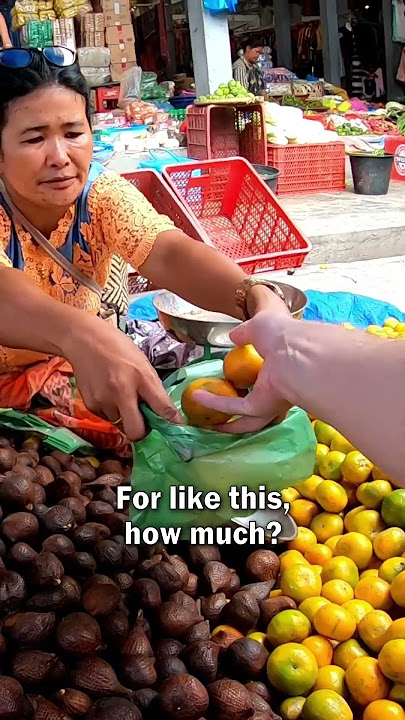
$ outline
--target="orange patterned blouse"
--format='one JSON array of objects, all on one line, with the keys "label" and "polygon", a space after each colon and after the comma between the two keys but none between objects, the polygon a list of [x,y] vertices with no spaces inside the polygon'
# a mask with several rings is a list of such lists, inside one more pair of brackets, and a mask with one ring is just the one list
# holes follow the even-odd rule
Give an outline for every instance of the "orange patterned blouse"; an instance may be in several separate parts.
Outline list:
[{"label": "orange patterned blouse", "polygon": [[[49,238],[50,242],[64,254],[78,268],[93,279],[103,288],[107,283],[113,254],[119,254],[128,263],[136,269],[146,260],[159,233],[173,229],[175,224],[165,216],[160,215],[139,191],[129,182],[113,171],[96,172],[94,181],[90,180],[82,194],[69,209]],[[1,198],[0,211],[0,263],[9,267],[18,267],[49,295],[60,301],[94,314],[100,311],[100,300],[97,294],[77,282],[54,261],[47,254],[18,223],[12,221],[7,207]],[[0,374],[32,364],[48,357],[39,353],[23,350],[13,350],[0,346]]]}]

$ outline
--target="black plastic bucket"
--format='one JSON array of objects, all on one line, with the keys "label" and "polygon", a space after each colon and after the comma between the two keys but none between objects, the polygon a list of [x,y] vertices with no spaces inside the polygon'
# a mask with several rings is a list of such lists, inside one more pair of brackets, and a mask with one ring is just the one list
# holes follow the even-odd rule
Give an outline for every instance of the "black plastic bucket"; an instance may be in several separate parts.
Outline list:
[{"label": "black plastic bucket", "polygon": [[274,193],[276,193],[277,187],[278,179],[280,175],[280,171],[274,167],[254,164],[253,167],[260,176],[263,181],[267,184]]},{"label": "black plastic bucket", "polygon": [[351,154],[350,158],[354,187],[354,193],[362,195],[386,195],[388,192],[392,168],[393,167],[394,155],[390,154],[378,155],[365,154]]}]

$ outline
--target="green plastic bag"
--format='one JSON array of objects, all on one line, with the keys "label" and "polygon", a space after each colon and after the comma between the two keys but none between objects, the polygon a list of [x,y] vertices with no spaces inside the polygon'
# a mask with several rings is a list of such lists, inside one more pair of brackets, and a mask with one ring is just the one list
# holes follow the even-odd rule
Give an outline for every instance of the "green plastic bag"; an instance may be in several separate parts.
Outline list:
[{"label": "green plastic bag", "polygon": [[[131,523],[139,528],[183,527],[182,538],[187,537],[187,529],[194,526],[216,527],[230,522],[233,517],[241,517],[253,514],[254,510],[235,510],[231,508],[228,493],[231,486],[248,486],[249,490],[257,490],[259,485],[265,485],[268,491],[280,491],[312,475],[315,459],[316,439],[306,412],[294,407],[281,424],[266,428],[259,432],[233,436],[219,432],[192,427],[175,425],[162,419],[147,407],[142,407],[152,431],[142,440],[133,445],[134,466],[131,482],[133,491],[158,491],[162,493],[157,509],[136,510],[131,506]],[[182,392],[191,381],[199,377],[222,377],[222,360],[215,359],[192,364],[171,375],[164,384],[175,405],[179,408]],[[178,510],[170,508],[170,486],[191,485],[197,490],[219,492],[222,500],[220,510]]]}]

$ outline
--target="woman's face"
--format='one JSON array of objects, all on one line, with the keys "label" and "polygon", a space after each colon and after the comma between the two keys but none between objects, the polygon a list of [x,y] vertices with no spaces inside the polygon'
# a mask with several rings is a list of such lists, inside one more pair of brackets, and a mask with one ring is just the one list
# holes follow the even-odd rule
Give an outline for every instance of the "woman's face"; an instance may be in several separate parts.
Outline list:
[{"label": "woman's face", "polygon": [[39,89],[26,96],[12,101],[7,111],[7,122],[1,135],[0,172],[8,188],[25,201],[37,207],[69,207],[77,198],[86,182],[92,155],[93,145],[92,134],[86,116],[84,98],[74,91],[60,86],[52,86]]},{"label": "woman's face", "polygon": [[263,47],[255,47],[253,48],[249,46],[246,49],[245,53],[245,57],[247,61],[251,64],[254,64],[258,62],[259,58],[263,52]]}]

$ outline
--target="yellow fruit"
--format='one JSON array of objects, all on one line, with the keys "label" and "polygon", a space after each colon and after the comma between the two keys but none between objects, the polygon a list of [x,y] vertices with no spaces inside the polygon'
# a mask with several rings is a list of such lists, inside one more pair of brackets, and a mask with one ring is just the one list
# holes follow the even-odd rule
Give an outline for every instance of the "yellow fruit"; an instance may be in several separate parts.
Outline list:
[{"label": "yellow fruit", "polygon": [[312,565],[318,565],[323,566],[327,561],[331,559],[333,553],[330,548],[323,544],[315,543],[317,544],[311,544],[305,552],[304,556],[308,561]]},{"label": "yellow fruit", "polygon": [[391,584],[391,595],[395,603],[401,607],[405,607],[405,570],[397,575],[394,579]]},{"label": "yellow fruit", "polygon": [[303,720],[335,720],[339,717],[339,720],[353,720],[353,714],[346,700],[333,690],[317,690],[309,695],[304,704],[301,716]]},{"label": "yellow fruit", "polygon": [[293,540],[288,543],[288,548],[296,550],[301,553],[304,554],[307,549],[311,546],[316,544],[317,540],[315,535],[309,528],[303,527],[297,527],[297,537]]},{"label": "yellow fruit", "polygon": [[198,427],[205,428],[227,422],[231,416],[225,413],[209,409],[194,400],[193,393],[197,390],[205,390],[217,395],[229,397],[238,397],[237,391],[230,383],[223,379],[214,377],[212,378],[201,378],[193,381],[184,389],[181,399],[181,408],[190,425]]},{"label": "yellow fruit", "polygon": [[363,715],[363,720],[405,720],[405,713],[402,707],[397,703],[390,700],[380,699],[382,700],[377,700],[369,704],[366,708]]},{"label": "yellow fruit", "polygon": [[314,425],[314,430],[318,443],[326,445],[330,447],[332,441],[337,432],[333,427],[319,420],[315,420]]},{"label": "yellow fruit", "polygon": [[275,589],[270,592],[269,597],[278,597],[282,595],[282,593],[281,589]]},{"label": "yellow fruit", "polygon": [[311,565],[312,568],[320,575],[321,575],[323,567],[322,565]]},{"label": "yellow fruit", "polygon": [[378,512],[374,510],[364,510],[358,513],[353,519],[352,526],[353,531],[361,533],[373,541],[376,536],[386,528]]},{"label": "yellow fruit", "polygon": [[342,466],[346,457],[343,453],[336,451],[332,451],[320,460],[319,465],[319,472],[321,476],[325,479],[330,480],[340,480],[342,477]]},{"label": "yellow fruit", "polygon": [[380,507],[383,500],[393,489],[389,481],[382,480],[372,480],[374,481],[362,483],[357,489],[356,496],[358,501],[368,509],[377,509]]},{"label": "yellow fruit", "polygon": [[346,684],[354,700],[360,705],[366,706],[375,700],[386,698],[389,691],[389,685],[380,668],[378,662],[375,658],[367,657],[359,657],[351,662],[346,671]]},{"label": "yellow fruit", "polygon": [[319,443],[317,445],[315,457],[314,473],[317,475],[319,470],[319,464],[320,460],[324,457],[330,452],[330,448],[327,445]]},{"label": "yellow fruit", "polygon": [[360,579],[362,579],[364,577],[379,577],[379,570],[377,569],[365,569],[360,575]]},{"label": "yellow fruit", "polygon": [[373,465],[363,454],[358,451],[351,451],[346,457],[341,468],[344,479],[348,484],[359,485],[367,480],[371,473]]},{"label": "yellow fruit", "polygon": [[354,592],[352,587],[345,580],[335,579],[327,582],[323,585],[321,595],[336,604],[341,605],[353,599],[354,597]]},{"label": "yellow fruit", "polygon": [[357,515],[361,512],[365,510],[365,506],[357,506],[348,512],[345,516],[344,522],[344,526],[347,532],[351,532],[354,530],[353,525],[354,520]]},{"label": "yellow fruit", "polygon": [[356,621],[357,625],[358,625],[362,618],[373,610],[373,607],[367,602],[362,600],[352,599],[342,604],[342,608],[343,607],[348,610],[352,614]]},{"label": "yellow fruit", "polygon": [[305,697],[299,696],[295,697],[287,698],[281,703],[279,710],[282,720],[298,720],[302,712],[302,709],[305,702]]},{"label": "yellow fruit", "polygon": [[269,681],[277,690],[288,696],[295,696],[307,693],[312,687],[316,679],[318,672],[318,668],[315,656],[309,649],[302,645],[297,643],[287,643],[276,648],[270,655],[267,662],[267,673]]},{"label": "yellow fruit", "polygon": [[283,502],[289,503],[290,504],[295,500],[300,498],[300,494],[295,488],[291,487],[285,489],[281,491],[281,495]]},{"label": "yellow fruit", "polygon": [[284,595],[292,598],[295,602],[300,603],[307,598],[319,596],[322,588],[321,576],[308,565],[297,564],[290,567],[283,571],[281,575],[280,587]]},{"label": "yellow fruit", "polygon": [[320,597],[310,597],[301,602],[298,607],[299,611],[303,613],[309,620],[313,624],[315,614],[320,608],[328,604],[329,602],[326,598]]},{"label": "yellow fruit", "polygon": [[313,635],[303,640],[303,645],[312,651],[315,656],[319,669],[332,664],[333,647],[328,639],[320,635]]},{"label": "yellow fruit", "polygon": [[338,579],[343,580],[349,583],[354,590],[359,581],[359,576],[358,569],[353,560],[344,556],[338,556],[340,555],[334,557],[323,567],[322,578],[323,584],[334,579]]},{"label": "yellow fruit", "polygon": [[87,456],[86,459],[94,468],[98,468],[100,464],[100,461],[96,458],[93,456]]},{"label": "yellow fruit", "polygon": [[351,452],[357,450],[341,433],[337,432],[333,438],[330,447],[331,451],[338,451],[343,453],[346,455]]},{"label": "yellow fruit", "polygon": [[343,533],[343,520],[339,515],[331,513],[324,512],[315,516],[310,524],[310,528],[315,534],[319,543],[325,543],[330,537]]},{"label": "yellow fruit", "polygon": [[399,527],[405,530],[405,488],[402,488],[395,489],[394,491],[384,498],[381,508],[381,517],[388,527]]},{"label": "yellow fruit", "polygon": [[391,689],[389,695],[389,699],[398,703],[404,706],[405,704],[405,684],[399,683],[395,683]]},{"label": "yellow fruit", "polygon": [[405,618],[401,617],[394,621],[388,628],[384,636],[384,644],[392,640],[401,639],[405,640]]},{"label": "yellow fruit", "polygon": [[386,560],[395,556],[400,556],[405,550],[405,531],[397,527],[391,527],[382,531],[379,535],[374,538],[373,545],[376,556],[382,560]]},{"label": "yellow fruit", "polygon": [[234,348],[228,352],[223,361],[223,369],[226,380],[232,384],[235,388],[242,389],[248,389],[253,386],[262,367],[264,362],[263,358],[258,354],[253,345],[247,345]]},{"label": "yellow fruit", "polygon": [[323,478],[315,474],[296,485],[295,488],[300,494],[302,497],[315,502],[316,500],[316,488],[324,482]]},{"label": "yellow fruit", "polygon": [[318,634],[320,634],[332,640],[336,640],[342,642],[351,638],[356,630],[356,621],[350,612],[338,605],[330,603],[331,604],[321,607],[316,613],[314,619],[314,626]]},{"label": "yellow fruit", "polygon": [[339,541],[343,536],[344,535],[335,535],[328,539],[324,544],[331,549],[333,554],[335,552],[336,546]]},{"label": "yellow fruit", "polygon": [[378,576],[387,582],[391,584],[395,577],[405,570],[405,557],[392,557],[383,562],[378,571]]},{"label": "yellow fruit", "polygon": [[333,655],[333,663],[341,667],[345,670],[353,660],[360,657],[368,656],[366,650],[354,639],[349,639],[335,647]]},{"label": "yellow fruit", "polygon": [[311,520],[320,512],[318,506],[313,502],[303,498],[299,498],[290,504],[289,514],[295,521],[298,526],[310,527]]},{"label": "yellow fruit", "polygon": [[316,486],[315,493],[315,498],[318,503],[325,510],[332,513],[340,513],[346,507],[348,500],[347,495],[340,484],[332,480],[325,480]]},{"label": "yellow fruit", "polygon": [[399,323],[398,319],[394,317],[388,317],[384,322],[384,327],[387,327],[393,329],[391,330],[396,330],[397,327]]},{"label": "yellow fruit", "polygon": [[301,552],[295,549],[289,549],[280,555],[280,570],[281,574],[286,568],[297,564],[301,564],[308,565],[308,563],[305,559]]},{"label": "yellow fruit", "polygon": [[329,665],[319,669],[317,678],[313,687],[313,691],[320,690],[333,690],[343,697],[347,697],[347,690],[345,684],[345,671],[337,665]]},{"label": "yellow fruit", "polygon": [[359,581],[355,589],[355,597],[358,599],[365,600],[371,604],[374,609],[388,611],[392,606],[392,600],[390,592],[390,585],[385,581],[380,578],[370,577],[366,577]]},{"label": "yellow fruit", "polygon": [[294,642],[299,643],[309,636],[311,632],[311,623],[304,614],[297,610],[287,609],[276,614],[269,623],[267,630],[267,638],[272,646],[277,646],[286,643]]},{"label": "yellow fruit", "polygon": [[248,633],[247,637],[254,640],[258,642],[267,648],[268,648],[269,645],[268,640],[266,633],[261,632],[257,631],[252,632]]},{"label": "yellow fruit", "polygon": [[382,672],[386,677],[394,682],[405,683],[405,639],[396,639],[385,643],[382,648],[378,656],[378,662]]},{"label": "yellow fruit", "polygon": [[385,636],[392,623],[390,616],[385,612],[381,610],[374,610],[368,613],[360,622],[358,625],[358,630],[360,638],[373,652],[379,652],[385,641]]},{"label": "yellow fruit", "polygon": [[363,569],[367,567],[372,557],[373,551],[373,547],[371,541],[365,536],[360,533],[350,532],[342,536],[343,537],[337,542],[335,553],[337,555],[348,557],[354,562],[359,569]]}]

